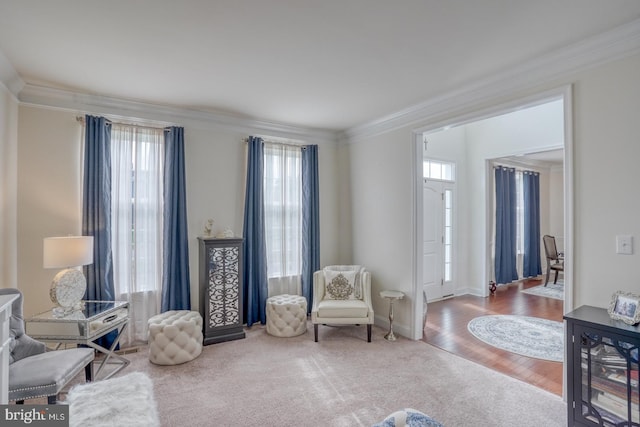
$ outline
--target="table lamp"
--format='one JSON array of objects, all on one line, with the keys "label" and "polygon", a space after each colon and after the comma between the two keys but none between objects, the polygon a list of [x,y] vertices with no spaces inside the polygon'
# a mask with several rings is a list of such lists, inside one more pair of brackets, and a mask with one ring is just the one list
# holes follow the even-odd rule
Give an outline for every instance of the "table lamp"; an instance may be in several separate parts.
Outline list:
[{"label": "table lamp", "polygon": [[45,238],[43,242],[43,268],[63,268],[53,279],[50,289],[50,297],[55,306],[53,310],[54,315],[62,317],[75,311],[82,309],[82,299],[86,290],[86,280],[83,273],[77,267],[93,263],[93,236],[69,236],[65,237],[53,237]]}]

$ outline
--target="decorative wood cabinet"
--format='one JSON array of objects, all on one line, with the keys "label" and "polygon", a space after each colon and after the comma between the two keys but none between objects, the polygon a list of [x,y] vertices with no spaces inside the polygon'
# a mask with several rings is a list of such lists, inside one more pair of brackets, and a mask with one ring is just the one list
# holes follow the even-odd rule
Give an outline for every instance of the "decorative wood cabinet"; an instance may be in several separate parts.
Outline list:
[{"label": "decorative wood cabinet", "polygon": [[243,240],[239,238],[219,238],[199,237],[199,256],[200,312],[203,318],[204,345],[244,338],[245,334],[243,328],[243,304],[242,293],[243,289],[242,270],[242,248]]},{"label": "decorative wood cabinet", "polygon": [[567,321],[567,358],[568,426],[604,426],[617,427],[640,426],[640,419],[638,372],[638,360],[640,344],[640,328],[610,318],[606,309],[587,306],[583,306],[564,316]]}]

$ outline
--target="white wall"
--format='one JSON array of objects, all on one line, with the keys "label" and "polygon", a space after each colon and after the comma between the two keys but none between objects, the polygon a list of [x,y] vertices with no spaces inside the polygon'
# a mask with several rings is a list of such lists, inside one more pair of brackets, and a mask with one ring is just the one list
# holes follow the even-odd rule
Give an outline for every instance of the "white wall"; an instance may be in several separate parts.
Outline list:
[{"label": "white wall", "polygon": [[[81,233],[82,171],[82,124],[76,121],[76,112],[24,105],[19,107],[18,154],[18,192],[17,215],[18,265],[17,274],[19,287],[25,294],[25,314],[30,315],[50,308],[48,287],[56,271],[42,269],[42,239],[46,237]],[[185,152],[192,308],[198,308],[198,236],[202,235],[205,221],[209,218],[216,219],[216,231],[228,227],[238,236],[242,236],[243,222],[246,145],[242,140],[254,132],[251,128],[230,130],[197,120],[190,120],[185,127]],[[338,254],[342,253],[341,244],[348,245],[349,236],[338,238],[337,189],[342,176],[337,167],[337,149],[334,141],[319,143],[321,243],[321,264],[339,263]]]},{"label": "white wall", "polygon": [[413,218],[411,189],[413,177],[412,134],[410,130],[405,129],[371,138],[365,142],[348,145],[352,199],[350,206],[352,214],[353,262],[366,266],[371,273],[372,281],[372,301],[376,318],[386,318],[389,310],[388,302],[379,297],[380,290],[400,290],[408,297],[394,304],[395,317],[394,326],[398,325],[397,332],[407,334],[401,329],[411,323],[411,307],[413,283],[412,258],[412,222]]},{"label": "white wall", "polygon": [[25,314],[29,315],[49,309],[51,305],[48,292],[50,284],[58,270],[43,269],[43,238],[54,236],[77,235],[81,233],[82,172],[81,165],[82,148],[81,139],[82,125],[76,121],[74,114],[56,110],[21,106],[19,110],[18,147],[18,198],[17,202],[18,216],[17,226],[18,244],[18,287],[25,294],[24,305]]},{"label": "white wall", "polygon": [[[629,234],[640,237],[640,199],[635,188],[640,179],[637,115],[640,108],[640,54],[591,69],[568,78],[548,83],[537,88],[494,100],[494,105],[517,100],[567,84],[574,84],[574,217],[569,219],[574,223],[574,306],[588,304],[603,307],[608,305],[612,292],[618,289],[640,293],[640,266],[637,247],[633,255],[615,255],[615,234]],[[358,201],[352,205],[354,222],[353,232],[354,262],[367,265],[373,270],[374,289],[387,288],[400,290],[410,295],[398,307],[396,314],[398,332],[411,330],[410,307],[414,285],[411,281],[412,260],[414,249],[412,243],[413,187],[412,166],[414,147],[411,133],[422,126],[418,123],[371,137],[349,141],[349,151],[351,162],[352,190]],[[474,205],[484,206],[485,180],[472,179],[469,188]],[[485,235],[475,226],[467,239],[476,253],[485,240]],[[472,164],[473,176],[478,176],[486,169],[483,160]],[[472,277],[483,279],[483,272],[478,260],[471,272]],[[449,113],[450,120],[472,112],[462,110]],[[487,152],[479,155],[470,149],[467,159],[487,157]],[[498,157],[508,153],[495,148],[489,157]],[[445,123],[448,116],[431,118],[432,122]],[[480,211],[474,221],[485,222],[485,213]],[[386,310],[378,300],[375,310]],[[605,173],[600,173],[603,165],[610,165]],[[430,123],[423,123],[422,128],[428,127]],[[552,141],[540,145],[554,145]]]},{"label": "white wall", "polygon": [[[640,109],[640,54],[632,57],[582,73],[576,80],[574,100],[575,120],[575,231],[574,254],[575,264],[576,306],[587,304],[603,307],[607,306],[614,291],[621,290],[640,294],[640,199],[637,187],[640,177],[638,162],[640,155],[638,116]],[[618,233],[634,235],[634,253],[630,255],[619,255],[615,253],[615,237]]]},{"label": "white wall", "polygon": [[[564,236],[564,182],[563,169],[558,167],[552,167],[549,172],[549,208],[548,212],[549,226],[547,234],[555,236],[556,240],[556,244],[558,251],[563,252],[565,247]],[[543,258],[543,269],[546,263]]]},{"label": "white wall", "polygon": [[4,85],[0,82],[0,288],[17,287],[17,235],[16,231],[17,211],[17,173],[18,129],[18,102]]}]

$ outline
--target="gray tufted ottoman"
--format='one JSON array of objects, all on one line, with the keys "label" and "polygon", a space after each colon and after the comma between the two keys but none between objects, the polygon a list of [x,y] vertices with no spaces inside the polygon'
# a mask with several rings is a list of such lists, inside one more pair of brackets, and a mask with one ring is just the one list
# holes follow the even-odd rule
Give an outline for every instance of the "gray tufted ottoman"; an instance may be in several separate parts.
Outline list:
[{"label": "gray tufted ottoman", "polygon": [[279,337],[291,337],[300,335],[306,332],[307,318],[307,302],[306,298],[301,296],[284,294],[271,297],[267,299],[266,306],[266,318],[267,316],[266,330],[268,334]]},{"label": "gray tufted ottoman", "polygon": [[202,344],[203,338],[202,327],[203,321],[199,312],[186,310],[166,311],[150,318],[148,322],[149,330],[149,359],[152,363],[160,365],[176,365],[190,361],[199,356],[202,351]]}]

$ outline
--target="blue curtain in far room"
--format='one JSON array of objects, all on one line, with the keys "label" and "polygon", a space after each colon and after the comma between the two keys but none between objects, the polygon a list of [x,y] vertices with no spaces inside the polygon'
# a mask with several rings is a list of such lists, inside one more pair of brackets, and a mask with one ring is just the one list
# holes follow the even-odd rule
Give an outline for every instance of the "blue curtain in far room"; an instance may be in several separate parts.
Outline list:
[{"label": "blue curtain in far room", "polygon": [[111,136],[111,124],[103,117],[97,117],[86,115],[85,120],[84,175],[83,190],[82,235],[94,236],[94,262],[84,267],[87,284],[84,300],[114,301],[113,266],[111,244],[111,156],[110,152]]},{"label": "blue curtain in far room", "polygon": [[[87,288],[84,300],[115,301],[115,294],[113,278],[113,268],[111,236],[111,124],[103,117],[97,117],[85,115],[85,135],[82,222],[82,234],[94,237],[93,262],[83,268],[87,283]],[[118,331],[113,331],[95,341],[99,345],[109,349],[118,335]]]},{"label": "blue curtain in far room", "polygon": [[163,267],[161,311],[178,310],[190,310],[190,280],[187,223],[185,163],[184,152],[184,127],[170,127],[165,130],[164,162],[163,211]]},{"label": "blue curtain in far room", "polygon": [[516,265],[516,190],[515,169],[503,167],[495,167],[495,174],[496,209],[495,230],[495,279],[497,284],[506,284],[518,279],[518,275]]},{"label": "blue curtain in far room", "polygon": [[542,273],[540,250],[540,230],[539,173],[531,171],[523,171],[523,178],[524,214],[524,246],[523,269],[523,277],[535,277]]},{"label": "blue curtain in far room", "polygon": [[264,166],[264,147],[262,138],[249,136],[248,143],[247,172],[245,198],[245,205],[243,235],[244,239],[243,252],[243,317],[248,327],[257,322],[266,323],[266,301],[268,294],[267,265],[265,231],[264,190],[263,186]]},{"label": "blue curtain in far room", "polygon": [[302,288],[302,295],[308,300],[307,309],[309,315],[313,304],[312,298],[313,296],[313,276],[314,272],[320,269],[320,255],[319,208],[318,145],[309,145],[303,148],[302,155],[302,276],[301,280]]}]

